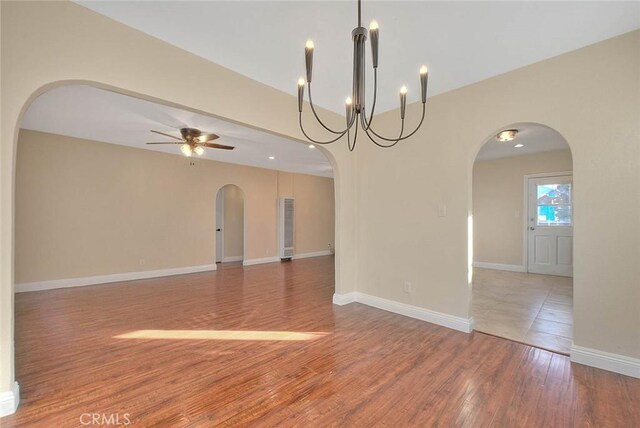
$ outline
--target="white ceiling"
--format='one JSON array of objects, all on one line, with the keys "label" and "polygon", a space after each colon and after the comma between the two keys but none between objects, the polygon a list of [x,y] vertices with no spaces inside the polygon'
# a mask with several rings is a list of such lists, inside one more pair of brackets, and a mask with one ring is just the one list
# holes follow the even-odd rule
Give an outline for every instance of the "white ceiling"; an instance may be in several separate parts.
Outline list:
[{"label": "white ceiling", "polygon": [[59,87],[45,93],[33,102],[24,116],[22,128],[51,133],[180,155],[180,145],[145,145],[148,141],[171,141],[170,138],[151,133],[152,129],[178,136],[181,127],[194,127],[206,132],[221,135],[215,143],[236,146],[233,151],[210,149],[205,149],[205,154],[197,157],[226,162],[329,177],[333,176],[332,166],[319,149],[310,149],[307,145],[250,128],[192,112],[146,101],[112,92],[81,85]]},{"label": "white ceiling", "polygon": [[[408,84],[410,102],[418,100],[418,69],[424,63],[430,67],[429,94],[438,94],[633,30],[640,27],[640,2],[584,1],[547,2],[535,1],[464,2],[412,1],[364,1],[363,6],[363,26],[374,17],[380,23],[379,112],[398,107],[398,90],[402,84]],[[84,6],[263,83],[295,95],[297,78],[304,73],[304,43],[309,37],[315,41],[314,76],[314,99],[319,105],[344,113],[343,103],[351,88],[352,52],[351,31],[356,25],[356,1],[302,1],[78,1]]]},{"label": "white ceiling", "polygon": [[[488,137],[478,154],[476,158],[477,161],[483,161],[557,150],[564,150],[569,149],[569,146],[561,134],[551,128],[542,125],[530,123],[522,123],[511,125],[506,129],[517,129],[518,132],[514,140],[507,142],[501,142],[497,140],[495,135]],[[523,147],[517,148],[513,146],[521,143]]]}]

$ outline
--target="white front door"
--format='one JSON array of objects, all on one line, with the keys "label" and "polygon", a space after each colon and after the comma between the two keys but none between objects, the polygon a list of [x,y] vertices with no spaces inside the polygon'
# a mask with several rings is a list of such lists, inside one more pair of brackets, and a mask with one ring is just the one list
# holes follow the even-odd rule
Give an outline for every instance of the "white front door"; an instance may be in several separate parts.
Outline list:
[{"label": "white front door", "polygon": [[528,272],[534,273],[567,276],[573,276],[573,244],[572,175],[567,175],[538,178],[529,178],[528,183]]}]

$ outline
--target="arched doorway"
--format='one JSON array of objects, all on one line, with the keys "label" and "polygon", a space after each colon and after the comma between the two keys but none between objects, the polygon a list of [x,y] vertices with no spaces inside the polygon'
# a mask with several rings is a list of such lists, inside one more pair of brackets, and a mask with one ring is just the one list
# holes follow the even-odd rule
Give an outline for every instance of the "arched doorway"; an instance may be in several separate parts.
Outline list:
[{"label": "arched doorway", "polygon": [[476,330],[562,353],[569,354],[572,339],[573,277],[573,163],[570,149],[565,139],[556,131],[546,126],[534,123],[515,123],[500,129],[486,139],[475,160],[473,168],[473,263],[472,314],[476,323]]},{"label": "arched doorway", "polygon": [[228,184],[219,189],[216,196],[216,263],[241,262],[244,260],[244,192],[237,186],[232,184]]}]

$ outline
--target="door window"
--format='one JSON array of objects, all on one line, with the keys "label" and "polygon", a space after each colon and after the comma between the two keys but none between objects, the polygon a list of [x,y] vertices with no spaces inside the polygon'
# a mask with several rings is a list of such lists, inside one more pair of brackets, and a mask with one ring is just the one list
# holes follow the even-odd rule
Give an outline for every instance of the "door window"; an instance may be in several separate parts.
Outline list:
[{"label": "door window", "polygon": [[541,184],[537,185],[537,217],[536,221],[538,226],[572,226],[572,188],[571,183],[564,183],[562,184]]}]

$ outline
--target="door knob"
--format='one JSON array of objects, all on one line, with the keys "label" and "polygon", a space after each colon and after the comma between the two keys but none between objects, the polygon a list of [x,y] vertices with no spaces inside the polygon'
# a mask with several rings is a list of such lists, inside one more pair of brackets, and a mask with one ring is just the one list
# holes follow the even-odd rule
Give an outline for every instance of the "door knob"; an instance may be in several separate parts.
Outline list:
[{"label": "door knob", "polygon": [[535,227],[531,227],[529,228],[531,231],[535,230]]},{"label": "door knob", "polygon": [[217,228],[216,231],[218,231],[218,232],[222,230],[219,228]]}]

